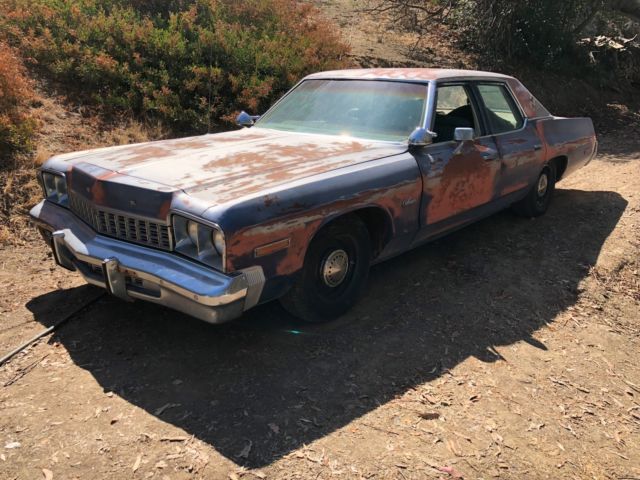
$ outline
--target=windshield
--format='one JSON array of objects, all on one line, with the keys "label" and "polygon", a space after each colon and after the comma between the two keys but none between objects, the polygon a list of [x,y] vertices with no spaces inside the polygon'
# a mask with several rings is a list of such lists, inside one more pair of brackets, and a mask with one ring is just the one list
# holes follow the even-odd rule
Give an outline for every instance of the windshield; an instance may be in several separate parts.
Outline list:
[{"label": "windshield", "polygon": [[383,81],[343,80],[308,80],[303,82],[258,121],[256,126],[266,128],[296,132],[342,135],[375,140],[394,141],[406,141],[415,128],[421,126],[428,86],[421,84]]}]

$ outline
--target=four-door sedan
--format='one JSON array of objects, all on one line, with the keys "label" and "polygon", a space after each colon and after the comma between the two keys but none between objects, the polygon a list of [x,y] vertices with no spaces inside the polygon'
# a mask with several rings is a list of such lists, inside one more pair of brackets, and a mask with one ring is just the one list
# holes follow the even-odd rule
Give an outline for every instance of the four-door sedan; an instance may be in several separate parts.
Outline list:
[{"label": "four-door sedan", "polygon": [[46,199],[31,210],[31,217],[52,249],[57,263],[125,300],[140,299],[158,303],[212,323],[229,321],[256,305],[278,298],[291,313],[308,322],[326,321],[347,312],[363,291],[371,264],[382,261],[510,206],[525,216],[539,216],[547,210],[556,182],[593,160],[598,145],[590,118],[565,119],[552,116],[516,78],[485,72],[429,69],[375,69],[325,72],[307,76],[260,118],[241,113],[237,121],[246,128],[233,132],[107,148],[51,157],[39,172]]}]

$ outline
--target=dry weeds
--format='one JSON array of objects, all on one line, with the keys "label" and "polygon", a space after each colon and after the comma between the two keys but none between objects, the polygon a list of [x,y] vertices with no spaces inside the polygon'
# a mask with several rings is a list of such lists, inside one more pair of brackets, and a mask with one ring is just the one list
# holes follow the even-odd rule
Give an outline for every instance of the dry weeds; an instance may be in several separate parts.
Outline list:
[{"label": "dry weeds", "polygon": [[106,121],[93,111],[74,104],[63,96],[49,93],[51,88],[41,83],[35,91],[29,114],[37,119],[41,126],[34,140],[35,148],[34,153],[14,155],[0,170],[0,191],[2,195],[0,206],[0,245],[23,245],[34,240],[35,236],[33,229],[29,227],[27,216],[28,210],[42,199],[42,192],[35,175],[37,168],[52,155],[106,146],[143,142],[153,139],[165,138],[168,132],[159,126],[146,125],[131,119],[114,119]]}]

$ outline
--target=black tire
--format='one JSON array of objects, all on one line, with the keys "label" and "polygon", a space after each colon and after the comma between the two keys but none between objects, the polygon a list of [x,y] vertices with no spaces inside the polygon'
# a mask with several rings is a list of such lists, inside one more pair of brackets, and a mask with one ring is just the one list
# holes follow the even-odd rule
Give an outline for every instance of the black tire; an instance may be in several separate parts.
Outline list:
[{"label": "black tire", "polygon": [[320,323],[335,319],[348,311],[356,302],[362,293],[366,284],[369,272],[371,256],[370,236],[366,227],[358,217],[349,215],[331,223],[318,232],[310,244],[306,254],[303,268],[292,288],[280,301],[286,310],[303,321],[311,323]]},{"label": "black tire", "polygon": [[547,165],[541,172],[536,182],[532,187],[525,198],[512,205],[512,209],[520,215],[531,218],[538,217],[546,213],[549,206],[555,190],[556,177],[554,167]]}]

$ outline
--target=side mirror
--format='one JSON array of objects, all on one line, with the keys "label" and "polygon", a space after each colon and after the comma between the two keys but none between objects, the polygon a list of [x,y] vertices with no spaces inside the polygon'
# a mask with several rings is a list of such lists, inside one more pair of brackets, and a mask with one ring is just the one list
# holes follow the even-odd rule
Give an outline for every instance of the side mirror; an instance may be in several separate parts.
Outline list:
[{"label": "side mirror", "polygon": [[409,147],[422,147],[433,143],[433,139],[438,135],[424,128],[418,127],[410,134],[408,141]]},{"label": "side mirror", "polygon": [[456,128],[454,132],[454,140],[459,142],[470,141],[475,138],[475,132],[473,128]]},{"label": "side mirror", "polygon": [[259,116],[253,116],[244,111],[241,111],[239,115],[236,118],[236,124],[242,127],[250,127],[254,125],[256,121],[261,117]]}]

